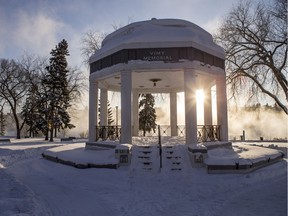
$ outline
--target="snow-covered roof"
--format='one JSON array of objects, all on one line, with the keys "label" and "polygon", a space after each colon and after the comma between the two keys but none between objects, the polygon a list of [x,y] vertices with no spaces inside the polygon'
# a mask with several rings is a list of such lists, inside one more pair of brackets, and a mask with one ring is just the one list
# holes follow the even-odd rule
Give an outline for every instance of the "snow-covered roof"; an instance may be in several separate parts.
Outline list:
[{"label": "snow-covered roof", "polygon": [[222,48],[216,44],[214,42],[211,34],[195,24],[188,21],[177,19],[156,19],[154,18],[150,20],[132,23],[117,30],[110,34],[103,40],[101,49],[91,56],[90,61],[91,62],[98,60],[114,53],[120,50],[127,49],[155,48],[186,47],[193,47],[223,59],[225,58],[224,52]]}]

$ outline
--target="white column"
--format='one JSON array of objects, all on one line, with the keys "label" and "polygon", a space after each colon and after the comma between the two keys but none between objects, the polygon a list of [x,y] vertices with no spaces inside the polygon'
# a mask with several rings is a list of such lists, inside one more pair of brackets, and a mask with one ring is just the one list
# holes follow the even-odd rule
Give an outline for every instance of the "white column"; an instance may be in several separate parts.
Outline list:
[{"label": "white column", "polygon": [[216,79],[216,91],[217,111],[217,121],[219,126],[220,124],[220,140],[225,141],[229,140],[228,139],[228,130],[227,103],[226,84],[226,77],[224,76]]},{"label": "white column", "polygon": [[101,89],[100,94],[100,126],[107,126],[108,124],[108,96],[107,89]]},{"label": "white column", "polygon": [[132,118],[131,114],[132,108],[131,110],[132,96],[132,78],[131,71],[122,71],[121,74],[121,138],[120,142],[123,143],[132,143],[132,127],[131,122]]},{"label": "white column", "polygon": [[138,90],[134,89],[133,92],[133,117],[132,115],[133,121],[133,136],[138,136],[139,128],[139,113],[138,102],[139,94]]},{"label": "white column", "polygon": [[97,122],[98,104],[98,82],[90,80],[89,85],[89,142],[93,142],[96,141],[96,130]]},{"label": "white column", "polygon": [[177,133],[177,93],[175,92],[170,92],[170,122],[171,132],[171,136],[175,136],[179,135]]},{"label": "white column", "polygon": [[197,91],[196,83],[197,83],[196,79],[197,77],[193,70],[185,70],[184,73],[184,81],[185,109],[185,118],[186,138],[186,144],[193,144],[197,143],[197,124],[196,95],[196,89]]},{"label": "white column", "polygon": [[204,98],[205,96],[204,105],[204,125],[212,125],[212,102],[211,87],[209,86],[204,89]]}]

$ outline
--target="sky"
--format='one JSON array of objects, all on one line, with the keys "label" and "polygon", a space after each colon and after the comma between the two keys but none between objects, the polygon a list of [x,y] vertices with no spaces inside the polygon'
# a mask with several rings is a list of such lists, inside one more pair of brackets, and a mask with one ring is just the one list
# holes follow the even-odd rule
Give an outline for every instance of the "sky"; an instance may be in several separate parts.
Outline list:
[{"label": "sky", "polygon": [[39,55],[45,57],[49,57],[50,51],[63,39],[68,40],[70,56],[67,61],[72,67],[77,66],[83,68],[84,72],[88,74],[88,69],[83,66],[83,59],[80,52],[81,42],[81,38],[87,31],[92,29],[106,33],[111,33],[113,30],[113,25],[124,26],[129,23],[146,20],[153,18],[174,18],[188,20],[198,25],[211,33],[215,31],[225,16],[239,0],[137,0],[44,0],[0,0],[0,58],[18,59],[25,53]]}]

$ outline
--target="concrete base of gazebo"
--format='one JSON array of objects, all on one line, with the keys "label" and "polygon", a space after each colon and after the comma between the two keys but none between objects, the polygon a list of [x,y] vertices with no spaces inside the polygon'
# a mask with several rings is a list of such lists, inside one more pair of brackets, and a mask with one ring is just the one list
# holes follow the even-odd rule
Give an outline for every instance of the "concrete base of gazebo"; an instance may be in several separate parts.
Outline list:
[{"label": "concrete base of gazebo", "polygon": [[[193,167],[201,167],[206,168],[208,173],[247,173],[283,160],[284,153],[278,150],[274,149],[248,145],[244,144],[232,144],[228,142],[201,143],[202,147],[196,148],[192,145],[186,145],[183,143],[179,145],[183,140],[178,141],[171,137],[166,139],[163,148],[163,166],[159,170],[159,148],[154,145],[147,145],[146,141],[140,143],[141,139],[135,138],[133,139],[139,143],[133,146],[125,145],[122,148],[120,144],[115,145],[115,149],[111,149],[111,143],[107,149],[102,148],[97,151],[86,149],[84,143],[66,145],[48,149],[43,152],[42,156],[47,159],[57,163],[72,166],[76,168],[111,168],[116,169],[122,165],[120,160],[122,155],[128,153],[121,150],[128,151],[129,156],[123,159],[129,158],[127,165],[132,164],[125,169],[131,169],[141,171],[153,171],[158,172],[162,170],[171,171],[193,171]],[[191,154],[205,154],[202,161],[202,165],[197,164],[191,165],[187,157]],[[207,150],[205,145],[209,146]],[[115,151],[118,146],[118,152]],[[105,146],[106,143],[101,144]],[[150,162],[148,158],[151,158]],[[99,142],[97,146],[99,147]]]}]

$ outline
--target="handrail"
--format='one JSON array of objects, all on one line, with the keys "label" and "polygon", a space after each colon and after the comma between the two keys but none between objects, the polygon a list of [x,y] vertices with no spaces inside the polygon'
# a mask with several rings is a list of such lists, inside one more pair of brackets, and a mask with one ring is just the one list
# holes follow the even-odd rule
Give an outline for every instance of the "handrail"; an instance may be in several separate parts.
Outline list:
[{"label": "handrail", "polygon": [[[220,139],[220,125],[197,125],[197,142],[219,141]],[[96,126],[96,141],[100,140],[120,140],[121,132],[121,126],[117,126],[113,125],[115,126]],[[154,137],[159,135],[164,136],[171,136],[171,126],[169,125],[158,125],[158,130],[151,130],[150,132],[146,132],[146,136],[149,137]],[[185,125],[178,125],[177,128],[177,135],[181,137],[185,137],[186,136]],[[139,132],[139,136],[141,136],[140,134]]]}]

